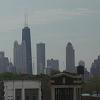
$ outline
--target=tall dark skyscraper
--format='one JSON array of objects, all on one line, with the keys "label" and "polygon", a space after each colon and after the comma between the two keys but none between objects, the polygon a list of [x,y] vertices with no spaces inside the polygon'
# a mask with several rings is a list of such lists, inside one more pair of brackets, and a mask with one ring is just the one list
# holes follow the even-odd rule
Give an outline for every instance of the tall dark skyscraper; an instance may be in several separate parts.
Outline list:
[{"label": "tall dark skyscraper", "polygon": [[32,60],[31,47],[31,42],[30,29],[28,26],[29,25],[25,26],[22,30],[22,41],[25,41],[26,45],[26,60],[27,72],[28,74],[32,74]]},{"label": "tall dark skyscraper", "polygon": [[45,44],[44,43],[41,43],[37,44],[37,74],[41,74],[42,73],[43,74],[44,73],[45,65]]}]

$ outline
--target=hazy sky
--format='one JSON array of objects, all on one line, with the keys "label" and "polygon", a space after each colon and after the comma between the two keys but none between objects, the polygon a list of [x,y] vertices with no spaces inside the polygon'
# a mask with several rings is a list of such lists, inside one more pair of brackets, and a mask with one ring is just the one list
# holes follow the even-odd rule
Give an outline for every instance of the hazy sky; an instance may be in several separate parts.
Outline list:
[{"label": "hazy sky", "polygon": [[46,44],[46,59],[53,57],[53,58],[61,60],[60,61],[60,66],[62,66],[61,69],[64,69],[65,61],[65,49],[68,42],[71,41],[74,47],[76,56],[76,64],[77,66],[79,60],[84,60],[88,69],[90,68],[91,64],[96,57],[100,54],[100,0],[0,0],[0,50],[4,50],[7,56],[12,59],[13,57],[13,44],[15,40],[19,41],[20,44],[21,40],[21,33],[22,29],[24,26],[24,15],[26,12],[28,13],[29,25],[31,29],[32,49],[34,63],[36,63],[36,43],[41,42],[47,43]]}]

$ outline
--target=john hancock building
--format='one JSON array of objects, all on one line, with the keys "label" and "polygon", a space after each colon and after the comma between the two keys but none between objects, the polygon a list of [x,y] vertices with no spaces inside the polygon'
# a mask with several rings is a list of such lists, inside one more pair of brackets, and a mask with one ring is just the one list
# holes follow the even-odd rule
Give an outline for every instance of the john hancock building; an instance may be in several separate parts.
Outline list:
[{"label": "john hancock building", "polygon": [[22,30],[22,41],[25,41],[26,45],[26,60],[27,72],[28,74],[32,74],[32,61],[31,48],[31,42],[30,29],[28,26],[25,26]]}]

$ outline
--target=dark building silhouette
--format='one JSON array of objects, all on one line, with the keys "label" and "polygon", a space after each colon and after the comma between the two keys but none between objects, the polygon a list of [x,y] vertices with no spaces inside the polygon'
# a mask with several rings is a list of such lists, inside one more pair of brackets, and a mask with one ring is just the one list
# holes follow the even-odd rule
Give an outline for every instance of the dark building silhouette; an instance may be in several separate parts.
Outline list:
[{"label": "dark building silhouette", "polygon": [[77,69],[77,73],[83,75],[84,75],[84,66],[78,66]]},{"label": "dark building silhouette", "polygon": [[85,62],[81,60],[80,62],[79,60],[79,65],[77,67],[77,73],[81,75],[84,75],[85,63]]},{"label": "dark building silhouette", "polygon": [[37,44],[37,74],[41,74],[42,73],[43,74],[44,73],[45,65],[45,44],[44,43],[41,43]]},{"label": "dark building silhouette", "polygon": [[79,60],[79,64],[77,68],[77,73],[81,75],[83,80],[86,81],[88,81],[90,78],[90,74],[86,67],[85,66],[85,62],[81,60],[80,62]]},{"label": "dark building silhouette", "polygon": [[28,26],[25,26],[22,30],[22,41],[25,41],[26,45],[26,62],[27,70],[28,74],[32,74],[32,61],[31,48],[31,42],[30,29]]}]

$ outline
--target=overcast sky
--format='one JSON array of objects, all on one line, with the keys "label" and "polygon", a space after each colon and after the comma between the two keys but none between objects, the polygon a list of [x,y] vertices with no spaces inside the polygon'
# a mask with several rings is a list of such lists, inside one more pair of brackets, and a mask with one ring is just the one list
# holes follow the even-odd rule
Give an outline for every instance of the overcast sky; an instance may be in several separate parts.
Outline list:
[{"label": "overcast sky", "polygon": [[24,14],[28,12],[28,17],[29,23],[28,21],[31,31],[32,47],[32,51],[34,63],[36,63],[36,43],[42,42],[46,43],[46,59],[51,58],[59,59],[60,61],[60,69],[64,69],[65,63],[65,50],[66,46],[69,41],[73,44],[75,50],[76,64],[77,66],[79,60],[84,60],[86,64],[86,67],[89,69],[93,60],[97,58],[97,57],[100,53],[100,0],[0,0],[0,50],[4,50],[6,55],[7,56],[13,60],[13,44],[15,40],[19,41],[20,44],[21,40],[21,35],[22,29],[24,26]]}]

